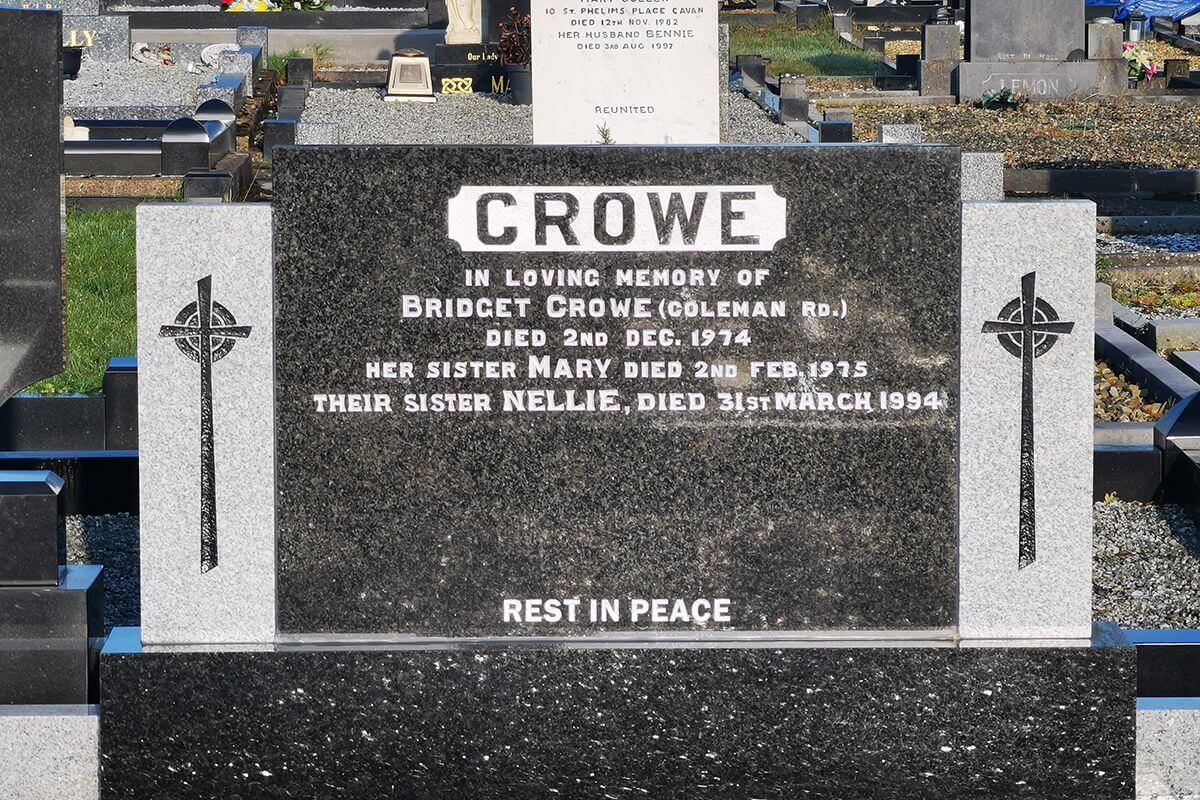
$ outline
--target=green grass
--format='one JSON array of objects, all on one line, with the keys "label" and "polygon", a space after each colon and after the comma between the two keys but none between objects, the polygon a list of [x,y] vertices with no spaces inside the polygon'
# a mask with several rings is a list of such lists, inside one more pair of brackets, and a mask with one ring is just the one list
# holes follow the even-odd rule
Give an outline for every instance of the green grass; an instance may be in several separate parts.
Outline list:
[{"label": "green grass", "polygon": [[866,53],[841,39],[833,29],[830,15],[822,15],[804,27],[797,28],[793,20],[774,22],[765,26],[753,22],[739,23],[734,15],[730,15],[730,58],[740,54],[762,55],[771,59],[768,70],[773,75],[788,73],[808,75],[863,75],[892,74],[893,70],[881,61],[879,56]]},{"label": "green grass", "polygon": [[284,76],[286,71],[286,63],[288,59],[303,57],[303,53],[297,49],[293,49],[281,54],[277,54],[269,55],[267,61],[268,68],[274,71],[281,76]]},{"label": "green grass", "polygon": [[268,55],[268,68],[274,70],[281,78],[285,77],[286,63],[289,58],[313,58],[315,68],[322,68],[332,64],[335,54],[334,48],[330,45],[320,42],[312,42],[305,50],[292,49],[282,54]]},{"label": "green grass", "polygon": [[67,212],[67,369],[62,374],[36,384],[27,391],[43,394],[93,393],[100,391],[103,374],[109,358],[116,356],[128,356],[136,354],[136,291],[135,216],[133,210],[117,211]]}]

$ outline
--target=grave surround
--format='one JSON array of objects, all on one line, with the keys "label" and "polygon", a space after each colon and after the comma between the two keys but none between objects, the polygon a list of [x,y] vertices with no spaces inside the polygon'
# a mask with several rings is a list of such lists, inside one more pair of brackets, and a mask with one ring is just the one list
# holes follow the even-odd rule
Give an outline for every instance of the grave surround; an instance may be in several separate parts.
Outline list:
[{"label": "grave surround", "polygon": [[[1135,653],[1118,630],[1089,624],[1090,522],[1077,516],[1089,493],[1058,460],[1091,445],[1090,425],[1061,424],[1091,392],[1062,376],[1088,372],[1094,208],[1090,203],[960,203],[962,159],[957,147],[894,144],[841,147],[586,148],[278,147],[273,208],[185,203],[141,210],[138,265],[153,288],[139,295],[140,340],[155,364],[139,369],[144,451],[163,480],[143,484],[143,550],[143,613],[154,628],[114,630],[104,651],[101,779],[105,798],[389,794],[401,787],[412,798],[610,797],[615,786],[662,798],[850,796],[870,785],[873,797],[1130,797],[1134,784]],[[758,395],[774,383],[748,370],[757,360],[817,357],[867,361],[865,373],[786,379],[780,393],[934,384],[932,404],[869,414],[720,409],[720,393]],[[507,602],[568,598],[729,597],[727,621],[507,620]],[[715,378],[610,374],[594,360],[737,364]],[[698,269],[697,285],[616,287],[617,269]],[[505,285],[504,269],[546,269],[596,269],[582,285]],[[647,226],[661,187],[696,218],[693,234]],[[495,361],[501,377],[431,376],[429,362]],[[526,375],[529,356],[569,360],[571,375]],[[690,331],[719,326],[748,334],[715,347],[689,339]],[[412,411],[435,395],[471,398],[472,411]],[[221,358],[190,360],[180,344],[211,334]],[[543,330],[547,341],[487,342],[491,330]],[[609,299],[646,297],[647,315],[617,315]],[[212,333],[198,333],[185,303],[211,309]],[[207,363],[216,436],[203,437]],[[217,520],[220,561],[207,557],[206,518]],[[645,346],[648,332],[677,329],[683,342]],[[202,470],[215,467],[216,498],[206,507]],[[697,211],[701,188],[714,198],[715,219]],[[703,283],[706,268],[747,278]],[[568,297],[584,298],[577,316],[559,316]],[[1036,479],[1037,525],[1023,511]],[[1064,262],[1048,270],[1030,256],[1043,251]],[[670,412],[655,405],[667,392],[683,393]],[[529,412],[534,390],[556,410]],[[1001,234],[1018,227],[1024,240],[1015,250]],[[579,410],[588,403],[615,402],[614,411]],[[780,314],[748,310],[780,300]],[[211,299],[197,282],[212,274]]]}]

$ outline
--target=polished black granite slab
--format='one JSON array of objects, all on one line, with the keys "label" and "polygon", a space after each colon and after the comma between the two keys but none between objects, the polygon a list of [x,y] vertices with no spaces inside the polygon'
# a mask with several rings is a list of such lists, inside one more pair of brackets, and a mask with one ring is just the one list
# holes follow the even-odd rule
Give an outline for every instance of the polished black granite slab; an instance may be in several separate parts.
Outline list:
[{"label": "polished black granite slab", "polygon": [[[481,147],[280,148],[275,167],[279,623],[282,632],[397,632],[435,635],[560,634],[633,629],[936,629],[954,625],[957,572],[957,412],[960,255],[959,154],[947,146],[624,148]],[[448,233],[451,222],[502,233],[503,224],[476,218],[475,205],[451,219],[448,204],[467,187],[749,187],[786,198],[774,251],[464,252]],[[943,406],[884,412],[749,411],[732,397],[812,392],[913,392]],[[504,390],[607,391],[621,397],[617,413],[508,413],[501,410]],[[406,295],[422,298],[528,297],[528,316],[504,319],[410,317],[403,313]],[[729,599],[729,622],[631,619],[634,600]],[[557,317],[551,295],[581,299],[645,297],[656,310],[649,318]],[[664,302],[784,301],[787,315],[766,317],[670,316]],[[614,285],[620,268],[721,270],[717,285],[635,287]],[[866,376],[750,376],[754,361],[865,363]],[[484,414],[409,412],[407,400],[437,393],[486,394],[495,410]],[[507,286],[505,270],[597,269],[596,286]],[[317,394],[387,393],[394,413],[318,413]],[[427,378],[430,361],[511,362],[512,377]],[[633,397],[668,392],[706,398],[703,411],[638,411]],[[578,620],[536,622],[526,600],[580,599]],[[486,330],[544,330],[544,346],[487,346]],[[627,378],[624,370],[656,359],[683,364],[680,376]],[[416,378],[392,380],[366,376],[367,362],[413,363]],[[649,329],[672,329],[678,344],[627,348],[626,336]],[[530,356],[567,364],[572,376],[529,376]],[[575,359],[612,359],[607,376],[579,374]],[[590,602],[619,601],[620,618],[590,620]],[[730,221],[726,234],[767,227],[768,213]],[[698,377],[698,362],[736,365],[738,376]],[[608,335],[607,346],[568,341],[569,329]],[[741,270],[768,270],[762,285],[741,286],[734,276]],[[490,287],[464,286],[467,270],[490,270]],[[749,340],[703,342],[712,329],[748,334]],[[838,316],[803,314],[805,301],[829,303]],[[503,618],[505,600],[521,603],[521,617]],[[722,209],[715,191],[705,214]]]},{"label": "polished black granite slab", "polygon": [[535,647],[337,651],[139,653],[136,629],[117,629],[102,655],[102,798],[400,798],[425,800],[648,797],[663,800],[746,798],[841,800],[848,798],[1076,798],[1126,800],[1134,793],[1135,664],[1133,648],[767,648],[578,649]]},{"label": "polished black granite slab", "polygon": [[54,586],[59,582],[61,563],[65,562],[65,531],[59,524],[61,509],[60,493],[65,482],[58,476],[46,470],[0,470],[0,587],[19,585],[33,585]]},{"label": "polished black granite slab", "polygon": [[0,587],[0,704],[26,705],[95,703],[98,696],[98,644],[103,634],[103,582],[101,566],[69,566],[64,569],[61,584],[53,587]]},{"label": "polished black granite slab", "polygon": [[3,311],[0,315],[0,403],[29,384],[60,373],[64,369],[63,288],[64,254],[61,180],[62,168],[62,78],[61,74],[62,14],[57,11],[0,9],[0,52],[5,54],[4,76],[0,83],[0,140],[3,144],[4,191],[0,192],[0,295]]}]

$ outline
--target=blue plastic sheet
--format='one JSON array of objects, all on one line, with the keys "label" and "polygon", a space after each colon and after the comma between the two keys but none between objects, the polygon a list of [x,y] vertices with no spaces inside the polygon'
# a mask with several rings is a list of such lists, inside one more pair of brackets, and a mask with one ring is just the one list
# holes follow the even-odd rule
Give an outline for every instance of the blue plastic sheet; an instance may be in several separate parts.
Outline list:
[{"label": "blue plastic sheet", "polygon": [[[1123,21],[1135,10],[1139,10],[1149,19],[1157,16],[1170,17],[1177,21],[1200,11],[1200,0],[1123,0],[1114,16],[1119,21]],[[1113,0],[1087,0],[1087,5],[1111,5]]]}]

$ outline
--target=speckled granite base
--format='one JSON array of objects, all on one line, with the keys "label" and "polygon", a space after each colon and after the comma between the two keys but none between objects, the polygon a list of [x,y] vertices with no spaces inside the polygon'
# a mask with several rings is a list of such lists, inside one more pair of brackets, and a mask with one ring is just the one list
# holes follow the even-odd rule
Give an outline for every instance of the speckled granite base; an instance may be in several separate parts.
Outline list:
[{"label": "speckled granite base", "polygon": [[424,800],[647,797],[655,800],[915,798],[1129,799],[1134,788],[1134,654],[1132,648],[566,649],[544,648],[119,654],[110,646],[103,657],[102,798],[126,798],[402,798]]},{"label": "speckled granite base", "polygon": [[[275,165],[279,618],[282,633],[389,632],[432,635],[565,634],[648,627],[628,619],[531,627],[501,618],[505,598],[616,598],[730,598],[733,629],[945,628],[955,624],[960,158],[955,147],[897,145],[836,147],[589,148],[471,147],[280,148]],[[770,252],[464,252],[448,234],[448,202],[467,186],[767,186],[787,200],[786,235]],[[712,399],[701,413],[407,414],[402,396],[419,392],[489,392],[498,408],[502,389],[579,390],[617,390],[626,401],[638,392],[706,393]],[[824,391],[945,391],[949,407],[915,413],[740,413],[719,411],[716,391],[765,393],[814,387]],[[558,318],[545,309],[549,295],[709,301],[787,299],[790,316],[767,319]],[[864,360],[869,373],[863,378],[766,379],[706,380],[692,374],[696,360]],[[420,319],[400,315],[404,296],[531,297],[530,315],[519,319]],[[613,288],[617,268],[722,270],[718,286]],[[505,287],[505,269],[598,268],[606,277],[597,288]],[[317,414],[312,396],[329,392],[391,392],[400,414]],[[528,356],[612,358],[614,373],[602,378],[529,378]],[[519,366],[515,377],[490,380],[423,379],[428,361],[506,359]],[[540,348],[485,347],[485,328],[542,328],[549,342]],[[650,325],[678,331],[679,347],[625,347],[626,330]],[[750,344],[697,347],[686,337],[705,326],[750,331]],[[653,359],[677,359],[687,366],[679,377],[626,379],[623,368]],[[377,359],[415,363],[418,380],[369,380],[363,365]],[[803,301],[847,302],[845,318],[801,317]],[[567,327],[608,334],[608,347],[568,346],[562,339]],[[739,268],[771,271],[761,287],[740,287],[733,278]],[[491,269],[491,287],[464,287],[464,269]]]},{"label": "speckled granite base", "polygon": [[1170,799],[1175,800],[1192,800],[1200,796],[1200,698],[1164,698],[1139,701],[1137,716],[1137,797],[1146,800]]},{"label": "speckled granite base", "polygon": [[27,705],[23,706],[0,706],[0,796],[8,800],[95,800],[98,796],[98,708],[86,705]]}]

